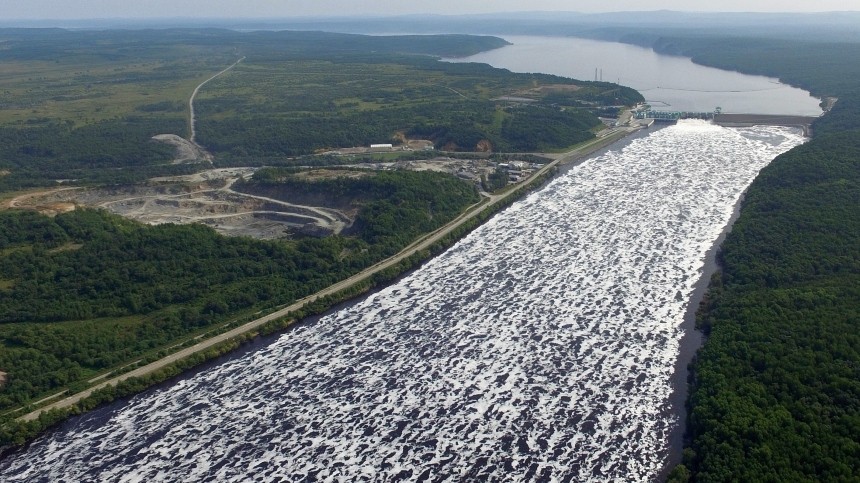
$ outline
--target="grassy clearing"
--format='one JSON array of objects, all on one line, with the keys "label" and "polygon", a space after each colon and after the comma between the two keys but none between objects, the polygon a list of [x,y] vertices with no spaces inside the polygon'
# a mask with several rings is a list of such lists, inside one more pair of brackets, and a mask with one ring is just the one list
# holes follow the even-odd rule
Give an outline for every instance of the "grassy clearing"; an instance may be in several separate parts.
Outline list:
[{"label": "grassy clearing", "polygon": [[[203,71],[186,62],[167,61],[144,63],[129,62],[120,64],[97,62],[45,62],[19,61],[4,64],[4,76],[0,77],[0,124],[25,125],[38,124],[40,120],[69,121],[79,126],[106,120],[120,118],[134,114],[156,116],[158,112],[149,112],[138,110],[143,107],[167,101],[185,111],[187,100],[196,85],[205,80],[208,69]],[[163,70],[189,73],[173,78],[165,77]]]},{"label": "grassy clearing", "polygon": [[67,243],[60,246],[47,251],[48,253],[53,254],[64,252],[80,250],[85,245],[78,243]]},{"label": "grassy clearing", "polygon": [[0,249],[0,257],[5,257],[11,254],[16,253],[27,252],[32,251],[32,246],[28,245],[22,246],[9,247]]}]

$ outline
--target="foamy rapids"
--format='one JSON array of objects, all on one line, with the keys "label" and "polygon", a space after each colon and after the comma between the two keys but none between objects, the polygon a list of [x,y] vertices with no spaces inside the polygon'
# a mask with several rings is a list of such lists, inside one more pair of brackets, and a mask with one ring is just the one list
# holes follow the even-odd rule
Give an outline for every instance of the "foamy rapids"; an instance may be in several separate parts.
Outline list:
[{"label": "foamy rapids", "polygon": [[101,412],[75,420],[0,463],[2,481],[107,481],[140,482],[171,481],[649,481],[657,477],[667,458],[669,430],[680,423],[668,403],[685,310],[707,252],[729,220],[737,199],[763,166],[804,139],[793,129],[774,127],[729,129],[698,121],[682,121],[585,162],[499,214],[447,251],[399,282],[346,309],[289,331],[266,347]]}]

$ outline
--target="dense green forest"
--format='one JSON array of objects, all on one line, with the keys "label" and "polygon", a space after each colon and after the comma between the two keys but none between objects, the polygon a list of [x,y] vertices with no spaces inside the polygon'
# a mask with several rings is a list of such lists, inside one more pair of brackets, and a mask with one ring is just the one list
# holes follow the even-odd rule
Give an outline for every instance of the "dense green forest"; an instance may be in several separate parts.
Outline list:
[{"label": "dense green forest", "polygon": [[[365,146],[374,143],[398,142],[397,135],[433,140],[437,148],[453,151],[475,151],[483,140],[495,151],[513,152],[563,148],[593,137],[591,130],[600,124],[594,113],[602,106],[630,105],[643,100],[635,90],[607,83],[575,81],[578,89],[562,96],[540,91],[537,86],[570,85],[570,79],[540,74],[515,74],[480,64],[449,64],[426,58],[399,58],[396,63],[386,59],[360,64],[353,60],[329,59],[313,62],[284,59],[257,65],[252,58],[239,65],[231,75],[216,80],[201,97],[199,107],[202,117],[199,128],[199,139],[205,146],[236,164],[236,160],[270,156],[295,156],[338,147]],[[510,106],[492,99],[511,94],[533,98],[532,106]],[[537,142],[533,138],[538,126],[546,126]]]},{"label": "dense green forest", "polygon": [[221,236],[203,225],[142,225],[98,210],[77,210],[51,218],[25,211],[0,211],[0,369],[8,374],[7,384],[0,388],[0,411],[35,400],[39,396],[81,383],[101,371],[132,361],[211,325],[261,309],[289,303],[343,279],[397,252],[419,235],[445,224],[479,199],[474,187],[449,175],[430,172],[368,172],[360,177],[334,177],[322,182],[302,181],[294,171],[263,170],[251,184],[263,184],[271,190],[298,190],[310,197],[334,198],[359,210],[351,235],[274,242]]},{"label": "dense green forest", "polygon": [[120,121],[102,121],[92,124],[76,127],[68,123],[46,122],[42,125],[30,126],[25,128],[0,126],[0,168],[9,172],[6,176],[0,176],[0,191],[41,186],[60,180],[85,180],[92,183],[110,183],[114,184],[137,182],[156,175],[185,174],[193,171],[196,166],[165,164],[165,160],[171,160],[175,148],[152,140],[152,136],[171,130],[182,130],[185,122],[179,118],[168,121],[148,121],[141,119],[127,118]]},{"label": "dense green forest", "polygon": [[[749,188],[739,218],[720,251],[721,274],[714,279],[699,314],[699,322],[709,337],[693,364],[689,403],[688,442],[683,463],[670,474],[670,481],[857,481],[860,470],[860,274],[860,75],[860,44],[753,38],[730,38],[700,32],[693,36],[652,37],[654,47],[661,52],[688,55],[701,64],[776,77],[819,95],[839,98],[834,108],[814,124],[815,139],[775,159]],[[648,35],[639,35],[638,42],[648,39]]]},{"label": "dense green forest", "polygon": [[[374,172],[343,170],[329,172],[344,174],[309,180],[302,175],[306,171],[280,168],[268,168],[257,171],[251,180],[234,184],[233,189],[240,192],[252,192],[285,201],[340,207],[345,209],[357,205],[361,207],[350,232],[371,245],[375,254],[383,256],[393,255],[418,235],[434,230],[463,211],[465,202],[476,203],[480,198],[473,186],[449,175],[435,172],[391,171]],[[439,197],[439,192],[449,194]]]},{"label": "dense green forest", "polygon": [[860,226],[860,136],[853,132],[819,138],[782,156],[763,170],[748,192],[741,215],[721,250],[722,275],[712,283],[707,304],[700,313],[700,322],[709,337],[696,362],[691,404],[690,429],[693,440],[685,462],[693,472],[693,481],[852,481],[860,469]]}]

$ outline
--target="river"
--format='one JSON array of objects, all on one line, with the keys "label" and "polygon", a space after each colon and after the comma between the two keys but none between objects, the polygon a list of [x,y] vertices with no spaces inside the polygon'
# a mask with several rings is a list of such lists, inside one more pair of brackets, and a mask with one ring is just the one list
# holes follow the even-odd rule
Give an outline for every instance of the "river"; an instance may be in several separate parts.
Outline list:
[{"label": "river", "polygon": [[395,284],[346,309],[291,330],[266,347],[155,391],[150,391],[97,416],[75,420],[0,464],[6,481],[72,481],[245,480],[250,474],[260,481],[303,481],[307,474],[321,481],[406,480],[539,481],[646,481],[660,472],[668,453],[667,434],[680,423],[668,404],[685,310],[706,253],[727,222],[740,193],[774,156],[802,142],[800,132],[778,127],[729,129],[698,121],[687,121],[651,133],[582,163],[498,215],[438,257]]},{"label": "river", "polygon": [[662,472],[670,453],[669,438],[682,422],[670,402],[685,314],[707,253],[729,220],[739,197],[760,170],[777,155],[803,142],[800,131],[781,127],[724,128],[701,121],[682,121],[677,125],[646,132],[566,170],[540,190],[513,204],[445,252],[394,284],[318,320],[301,324],[252,351],[66,423],[0,463],[3,481],[578,481],[650,481]]}]

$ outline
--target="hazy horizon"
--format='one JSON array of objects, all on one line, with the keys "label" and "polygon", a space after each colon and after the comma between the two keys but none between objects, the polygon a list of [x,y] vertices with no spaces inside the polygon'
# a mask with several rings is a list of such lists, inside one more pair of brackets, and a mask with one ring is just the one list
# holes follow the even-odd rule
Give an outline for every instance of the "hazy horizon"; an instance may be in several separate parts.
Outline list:
[{"label": "hazy horizon", "polygon": [[59,20],[157,19],[186,18],[217,19],[238,19],[363,16],[390,16],[416,14],[462,15],[496,13],[537,12],[603,13],[618,12],[671,10],[681,12],[712,13],[727,12],[761,13],[813,13],[847,11],[860,11],[860,5],[846,7],[844,0],[821,0],[814,2],[791,0],[725,0],[718,2],[698,3],[694,6],[687,0],[615,0],[607,8],[607,3],[590,0],[534,0],[524,9],[520,0],[501,0],[490,3],[473,0],[439,0],[432,5],[391,0],[375,0],[360,3],[346,0],[324,0],[320,1],[290,0],[274,4],[269,0],[189,0],[182,2],[171,0],[146,0],[130,3],[108,0],[8,0],[0,5],[0,21]]}]

